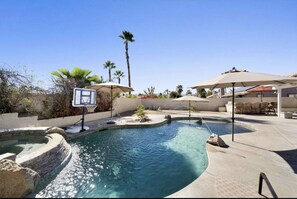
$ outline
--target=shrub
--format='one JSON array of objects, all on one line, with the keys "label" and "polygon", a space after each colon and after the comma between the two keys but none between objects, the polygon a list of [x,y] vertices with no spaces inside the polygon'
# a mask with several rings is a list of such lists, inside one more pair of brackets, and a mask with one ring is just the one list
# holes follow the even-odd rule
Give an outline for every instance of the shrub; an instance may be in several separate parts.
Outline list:
[{"label": "shrub", "polygon": [[142,122],[143,122],[148,120],[148,116],[146,114],[144,110],[144,106],[141,104],[139,105],[138,106],[136,112],[135,112],[141,123]]}]

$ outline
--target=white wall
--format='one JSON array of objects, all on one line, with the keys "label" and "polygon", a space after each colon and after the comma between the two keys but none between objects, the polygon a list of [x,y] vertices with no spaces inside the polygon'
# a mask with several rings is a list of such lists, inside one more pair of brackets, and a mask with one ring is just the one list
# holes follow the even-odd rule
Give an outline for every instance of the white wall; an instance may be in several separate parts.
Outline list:
[{"label": "white wall", "polygon": [[[152,109],[158,109],[159,107],[162,109],[168,109],[172,110],[183,109],[188,109],[188,102],[177,102],[172,99],[168,98],[170,99],[141,99],[141,103],[147,108]],[[223,106],[230,100],[226,98],[211,98],[210,97],[209,102],[191,102],[191,106],[194,106],[195,110],[206,111],[218,111],[218,107]]]},{"label": "white wall", "polygon": [[[28,117],[24,117],[18,118],[18,113],[12,113],[8,114],[4,114],[0,115],[0,129],[20,128],[25,127],[37,127],[44,126],[48,127],[55,126],[65,126],[73,124],[81,119],[81,115],[75,116],[42,120],[38,120],[38,116]],[[163,109],[168,109],[175,110],[182,109],[186,110],[188,106],[188,102],[176,102],[171,99],[147,99],[125,98],[119,98],[114,101],[114,108],[113,115],[119,114],[123,112],[136,110],[136,109],[139,104],[143,104],[147,109],[153,109],[155,110],[159,108]],[[209,102],[195,102],[190,105],[194,106],[195,110],[206,111],[218,111],[218,107],[225,107],[225,104],[232,100],[231,98],[209,98]],[[93,113],[86,114],[85,121],[92,121],[110,117],[110,110],[105,112]],[[290,108],[297,109],[297,99],[293,98],[283,97],[282,102],[282,108]],[[235,102],[260,102],[260,98],[235,98]],[[270,102],[275,102],[278,100],[274,97],[269,98],[263,98],[263,101]]]}]

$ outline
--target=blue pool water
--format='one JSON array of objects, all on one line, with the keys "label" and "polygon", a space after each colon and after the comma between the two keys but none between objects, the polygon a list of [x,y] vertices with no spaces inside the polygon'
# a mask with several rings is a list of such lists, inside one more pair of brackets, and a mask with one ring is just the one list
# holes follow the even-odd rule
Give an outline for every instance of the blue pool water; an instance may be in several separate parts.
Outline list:
[{"label": "blue pool water", "polygon": [[[209,130],[203,125],[196,124],[195,121],[182,120],[156,127],[142,128],[111,129],[91,134],[71,141],[72,151],[72,158],[65,168],[49,183],[40,185],[39,190],[40,195],[46,197],[109,197],[113,198],[118,197],[164,197],[173,193],[183,188],[200,176],[207,167],[208,161],[205,146],[210,134]],[[225,125],[226,130],[229,125]]]}]

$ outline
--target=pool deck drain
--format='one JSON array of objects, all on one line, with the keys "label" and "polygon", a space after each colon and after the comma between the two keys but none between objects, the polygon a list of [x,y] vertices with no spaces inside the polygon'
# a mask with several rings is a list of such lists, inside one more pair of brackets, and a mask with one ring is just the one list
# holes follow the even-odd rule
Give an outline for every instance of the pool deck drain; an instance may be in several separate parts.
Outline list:
[{"label": "pool deck drain", "polygon": [[[223,198],[228,197],[249,198],[253,197],[260,198],[264,198],[257,193],[258,189],[259,177],[260,172],[264,172],[267,176],[273,187],[279,197],[297,197],[297,131],[297,119],[285,119],[274,116],[256,115],[242,115],[236,114],[235,119],[236,123],[241,123],[254,129],[254,132],[235,134],[235,141],[232,143],[230,134],[221,136],[226,143],[231,147],[227,148],[221,148],[207,144],[207,149],[209,164],[205,172],[198,178],[190,184],[181,190],[166,197],[169,198],[210,197]],[[186,117],[188,112],[184,111],[169,110],[171,111],[149,111],[148,117],[153,120],[141,124],[150,125],[154,125],[165,121],[164,116],[169,114],[173,117]],[[107,124],[108,119],[90,122],[86,122],[86,125],[90,127],[90,132],[67,135],[71,137],[76,137],[80,135],[91,133],[95,129],[104,129],[114,127]],[[213,112],[191,112],[192,116],[202,117],[204,116],[217,118],[230,119],[231,113]],[[140,125],[140,122],[131,122],[131,116],[127,117],[113,118],[117,121],[116,126]],[[271,196],[264,181],[263,184],[263,195],[270,197]]]}]

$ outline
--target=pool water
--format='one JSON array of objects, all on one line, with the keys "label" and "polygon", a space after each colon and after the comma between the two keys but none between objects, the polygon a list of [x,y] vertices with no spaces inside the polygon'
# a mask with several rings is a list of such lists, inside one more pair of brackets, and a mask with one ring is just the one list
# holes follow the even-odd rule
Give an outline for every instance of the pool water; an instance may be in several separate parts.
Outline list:
[{"label": "pool water", "polygon": [[75,139],[70,142],[72,149],[72,158],[65,168],[49,182],[39,185],[38,190],[39,194],[44,197],[94,197],[98,198],[153,197],[165,197],[183,188],[199,177],[207,167],[208,161],[206,150],[206,141],[209,137],[210,133],[205,124],[199,125],[195,121],[181,120],[172,122],[158,127],[111,129],[91,134]]},{"label": "pool water", "polygon": [[0,139],[0,142],[14,141],[13,144],[7,146],[5,145],[0,145],[0,154],[8,153],[14,153],[16,154],[16,158],[19,158],[31,153],[36,150],[42,147],[43,146],[45,146],[48,141],[48,139],[44,136],[35,136],[27,135],[25,136],[14,136],[4,139]]}]

